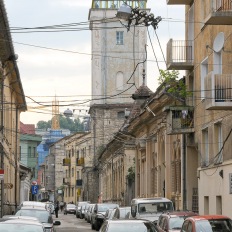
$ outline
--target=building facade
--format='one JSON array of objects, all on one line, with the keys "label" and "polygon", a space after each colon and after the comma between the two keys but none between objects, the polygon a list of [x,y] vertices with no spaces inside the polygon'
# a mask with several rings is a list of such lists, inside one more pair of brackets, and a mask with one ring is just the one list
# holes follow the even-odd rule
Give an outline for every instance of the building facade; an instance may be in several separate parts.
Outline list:
[{"label": "building facade", "polygon": [[[96,179],[95,183],[99,183],[98,155],[104,150],[107,143],[112,139],[114,135],[122,125],[124,121],[125,109],[130,109],[133,102],[130,96],[136,91],[136,86],[140,86],[143,82],[139,78],[142,74],[144,68],[146,71],[146,65],[142,64],[146,57],[146,51],[145,47],[147,40],[146,27],[135,27],[133,33],[128,33],[126,25],[124,28],[115,16],[119,7],[124,2],[120,1],[101,1],[92,0],[92,4],[89,13],[89,20],[91,32],[92,56],[92,98],[90,110],[92,139],[93,155],[93,165]],[[146,1],[131,1],[128,3],[134,5],[139,4],[142,9],[149,11],[146,7]],[[94,189],[100,194],[99,186],[93,186]],[[95,201],[99,200],[96,197]]]},{"label": "building facade", "polygon": [[0,134],[1,138],[0,148],[1,154],[0,168],[2,173],[4,173],[4,177],[1,181],[0,202],[0,211],[1,217],[6,214],[11,214],[16,208],[20,201],[19,196],[20,179],[19,172],[19,131],[20,113],[26,110],[26,103],[19,72],[16,61],[17,57],[14,51],[11,35],[4,3],[4,1],[0,0],[0,37],[5,39],[0,41],[0,67],[1,97],[0,124],[1,130]]},{"label": "building facade", "polygon": [[[232,48],[231,38],[232,6],[231,1],[222,0],[222,1],[215,0],[203,1],[199,0],[191,1],[185,1],[169,0],[166,4],[181,4],[185,5],[186,24],[186,35],[185,40],[181,41],[170,40],[167,47],[167,61],[169,69],[186,70],[186,79],[189,91],[193,92],[194,100],[194,131],[193,140],[195,145],[192,149],[192,154],[198,161],[198,168],[195,172],[195,175],[198,180],[199,214],[223,214],[232,217],[229,203],[232,199],[232,185],[231,172],[232,168],[231,143],[232,140],[231,131],[232,126],[231,121],[231,112],[232,108],[231,101],[231,87],[232,69],[230,64],[232,60],[231,52]],[[175,46],[176,50],[172,50]]]}]

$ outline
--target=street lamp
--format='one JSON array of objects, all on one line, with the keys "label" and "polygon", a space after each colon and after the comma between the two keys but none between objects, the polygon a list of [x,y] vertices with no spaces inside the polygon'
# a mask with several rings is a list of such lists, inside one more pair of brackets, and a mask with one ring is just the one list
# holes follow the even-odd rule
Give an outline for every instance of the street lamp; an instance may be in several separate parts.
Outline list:
[{"label": "street lamp", "polygon": [[134,20],[135,25],[144,25],[148,27],[149,25],[153,26],[154,30],[158,27],[158,23],[163,19],[159,16],[155,18],[153,13],[149,14],[145,11],[144,10],[140,10],[138,7],[134,8],[132,8],[125,3],[123,3],[123,5],[119,8],[117,13],[116,16],[117,17],[121,19],[128,21],[128,23],[127,30],[129,31],[132,23]]}]

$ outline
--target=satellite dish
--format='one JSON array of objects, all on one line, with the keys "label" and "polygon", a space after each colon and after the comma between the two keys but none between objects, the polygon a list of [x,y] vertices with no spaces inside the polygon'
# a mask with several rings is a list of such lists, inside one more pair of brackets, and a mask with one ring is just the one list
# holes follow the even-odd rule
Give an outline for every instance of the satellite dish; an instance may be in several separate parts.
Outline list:
[{"label": "satellite dish", "polygon": [[224,45],[224,34],[225,33],[222,32],[218,33],[214,40],[213,46],[213,50],[216,52],[220,52]]}]

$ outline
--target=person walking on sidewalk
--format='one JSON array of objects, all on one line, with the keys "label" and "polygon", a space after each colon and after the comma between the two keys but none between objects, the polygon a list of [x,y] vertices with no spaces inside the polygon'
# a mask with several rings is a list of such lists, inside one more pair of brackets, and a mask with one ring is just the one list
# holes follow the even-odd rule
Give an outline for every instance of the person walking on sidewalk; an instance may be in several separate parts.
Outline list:
[{"label": "person walking on sidewalk", "polygon": [[57,201],[55,205],[55,213],[57,219],[58,217],[59,205],[59,201]]}]

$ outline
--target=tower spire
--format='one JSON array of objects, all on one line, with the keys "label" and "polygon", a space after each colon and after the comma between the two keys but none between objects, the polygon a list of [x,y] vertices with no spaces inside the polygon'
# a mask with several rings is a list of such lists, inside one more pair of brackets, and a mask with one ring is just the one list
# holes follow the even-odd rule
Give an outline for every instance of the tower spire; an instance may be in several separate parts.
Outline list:
[{"label": "tower spire", "polygon": [[57,101],[56,96],[55,97],[54,101],[52,101],[52,129],[55,130],[60,129],[59,114],[59,101]]}]

